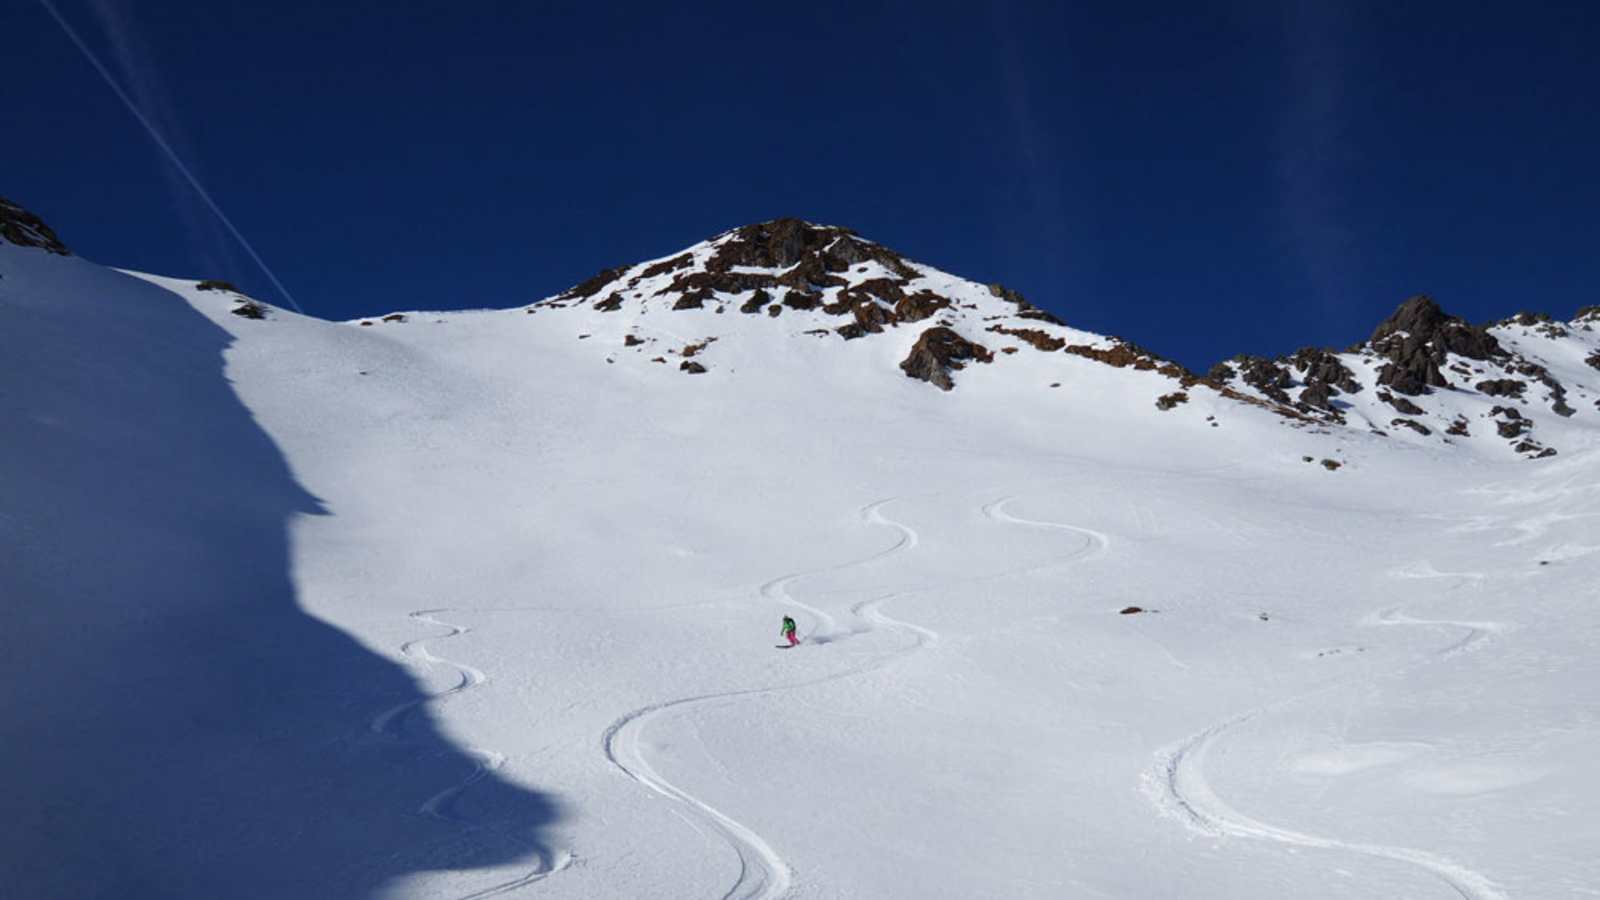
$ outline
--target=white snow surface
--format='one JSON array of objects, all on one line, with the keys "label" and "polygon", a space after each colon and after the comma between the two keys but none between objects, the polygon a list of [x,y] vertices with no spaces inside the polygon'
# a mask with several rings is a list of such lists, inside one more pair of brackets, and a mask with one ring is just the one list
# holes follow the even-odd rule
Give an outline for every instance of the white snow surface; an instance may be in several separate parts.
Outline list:
[{"label": "white snow surface", "polygon": [[[1201,388],[1170,412],[1152,402],[1176,387],[1161,375],[1035,349],[982,329],[1015,311],[980,286],[919,266],[923,283],[968,305],[946,316],[968,338],[1021,350],[961,370],[948,393],[898,371],[922,324],[850,341],[811,334],[822,314],[739,315],[740,296],[677,312],[649,281],[611,314],[560,299],[526,310],[408,314],[403,322],[331,323],[271,308],[265,321],[232,316],[236,295],[0,245],[0,588],[8,619],[0,662],[0,894],[19,897],[1078,898],[1556,898],[1600,896],[1599,662],[1600,482],[1594,391],[1558,424],[1560,456],[1533,461],[1471,443],[1384,438],[1360,428],[1308,428]],[[704,375],[679,371],[682,347],[707,340]],[[1544,361],[1567,382],[1585,377],[1582,353]],[[1108,339],[1055,325],[1007,320],[1098,347]],[[776,649],[784,613],[800,621],[801,646]]]}]

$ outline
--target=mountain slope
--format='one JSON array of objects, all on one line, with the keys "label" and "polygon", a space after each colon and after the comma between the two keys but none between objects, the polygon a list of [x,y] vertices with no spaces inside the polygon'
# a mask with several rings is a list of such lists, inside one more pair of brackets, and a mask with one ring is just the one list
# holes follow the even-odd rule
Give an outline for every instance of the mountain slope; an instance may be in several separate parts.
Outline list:
[{"label": "mountain slope", "polygon": [[[5,766],[48,787],[10,790],[4,878],[23,895],[725,897],[1569,897],[1600,883],[1590,755],[1599,734],[1591,584],[1600,478],[1575,360],[1590,335],[1579,328],[1547,345],[1494,335],[1562,380],[1574,415],[1561,417],[1525,388],[1536,437],[1560,454],[1528,463],[1503,443],[1373,434],[1352,403],[1340,428],[1291,383],[1278,398],[1244,382],[1198,379],[1122,343],[1055,323],[1007,296],[902,259],[839,230],[768,222],[614,273],[529,308],[326,322],[251,303],[219,285],[112,272],[34,247],[0,246],[6,418],[28,424],[26,441],[0,446],[0,524],[18,555],[0,570],[0,593],[19,600],[27,640],[7,656]],[[106,492],[121,484],[162,515],[120,515],[97,542]],[[1441,415],[1478,394],[1438,387],[1414,400]],[[99,546],[117,547],[112,573],[91,592],[84,584]],[[783,613],[801,621],[802,647],[774,649]],[[125,442],[139,451],[127,469],[95,465]],[[102,452],[71,456],[76,434],[104,435]],[[932,327],[985,352],[942,338],[902,369]],[[817,294],[812,308],[784,305],[788,290]],[[162,726],[127,736],[147,708]],[[93,824],[136,819],[138,834]],[[136,378],[129,394],[95,391]],[[203,833],[203,861],[183,853]]]}]

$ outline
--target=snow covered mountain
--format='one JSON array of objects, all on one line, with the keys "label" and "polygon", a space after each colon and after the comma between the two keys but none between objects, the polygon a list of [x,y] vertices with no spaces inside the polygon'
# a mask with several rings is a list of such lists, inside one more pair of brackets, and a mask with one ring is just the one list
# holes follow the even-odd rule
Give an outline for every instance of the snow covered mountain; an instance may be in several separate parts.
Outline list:
[{"label": "snow covered mountain", "polygon": [[[118,272],[71,255],[42,221],[0,202],[0,589],[9,616],[0,668],[0,771],[6,772],[0,879],[7,895],[66,897],[1390,897],[1569,897],[1600,891],[1600,782],[1589,765],[1600,731],[1592,557],[1600,548],[1600,337],[1594,308],[1565,323],[1529,314],[1479,329],[1414,298],[1357,348],[1233,360],[1199,376],[1122,340],[1072,329],[1010,291],[944,274],[842,229],[784,220],[743,227],[659,259],[607,271],[547,300],[514,310],[398,313],[344,324],[297,315],[243,296],[226,284]],[[801,647],[774,649],[784,613],[801,621]]]}]

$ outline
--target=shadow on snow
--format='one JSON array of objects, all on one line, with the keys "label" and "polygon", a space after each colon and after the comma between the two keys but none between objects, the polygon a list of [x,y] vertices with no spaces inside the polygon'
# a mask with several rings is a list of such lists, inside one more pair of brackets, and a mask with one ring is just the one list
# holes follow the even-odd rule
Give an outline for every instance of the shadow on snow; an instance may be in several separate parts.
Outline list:
[{"label": "shadow on snow", "polygon": [[472,782],[441,819],[419,812],[428,800],[475,777],[477,760],[441,735],[424,707],[411,712],[397,736],[377,734],[368,726],[377,712],[425,696],[406,670],[302,611],[289,575],[288,519],[324,511],[295,481],[281,453],[237,398],[221,368],[229,336],[168,291],[82,261],[0,245],[0,600],[0,885],[18,897],[346,897],[367,895],[417,871],[517,864],[531,870],[547,857],[541,831],[558,816],[554,799],[488,774]]}]

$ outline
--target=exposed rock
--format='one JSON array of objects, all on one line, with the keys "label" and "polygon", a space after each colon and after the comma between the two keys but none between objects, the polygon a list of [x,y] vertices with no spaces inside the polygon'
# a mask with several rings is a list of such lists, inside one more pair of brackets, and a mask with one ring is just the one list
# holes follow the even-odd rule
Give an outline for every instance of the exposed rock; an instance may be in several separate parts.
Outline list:
[{"label": "exposed rock", "polygon": [[905,296],[896,303],[894,311],[898,320],[902,322],[913,322],[922,320],[930,317],[940,310],[951,306],[951,301],[928,290],[922,290],[915,294]]},{"label": "exposed rock", "polygon": [[615,268],[604,270],[576,285],[559,295],[557,299],[586,299],[598,293],[603,289],[617,280],[627,271],[629,267],[623,266]]},{"label": "exposed rock", "polygon": [[751,314],[757,313],[771,301],[771,295],[766,289],[757,289],[752,297],[741,304],[740,309],[740,313]]},{"label": "exposed rock", "polygon": [[1187,393],[1180,391],[1160,396],[1155,403],[1156,407],[1162,411],[1168,411],[1180,404],[1185,403],[1189,400]]},{"label": "exposed rock", "polygon": [[392,313],[382,317],[382,322],[393,323],[403,323],[407,321],[406,315],[401,313]]},{"label": "exposed rock", "polygon": [[1397,411],[1407,415],[1426,415],[1426,410],[1403,397],[1396,397],[1387,391],[1380,391],[1376,394],[1380,400],[1394,407]]},{"label": "exposed rock", "polygon": [[784,308],[781,304],[773,304],[766,309],[770,317],[775,318],[781,314]]},{"label": "exposed rock", "polygon": [[1514,379],[1493,379],[1480,382],[1474,386],[1487,396],[1507,396],[1521,399],[1527,386],[1523,381]]},{"label": "exposed rock", "polygon": [[641,279],[659,276],[693,264],[693,257],[691,253],[685,253],[676,257],[656,263],[644,269],[638,277]]},{"label": "exposed rock", "polygon": [[1145,611],[1142,607],[1136,606],[1128,606],[1119,611],[1119,614],[1124,615],[1130,615],[1144,613]]},{"label": "exposed rock", "polygon": [[1325,458],[1321,461],[1321,465],[1326,469],[1330,471],[1334,471],[1338,469],[1342,466],[1342,463],[1336,460]]},{"label": "exposed rock", "polygon": [[964,368],[966,361],[990,362],[994,356],[983,346],[967,340],[948,327],[936,326],[923,331],[907,357],[900,365],[908,377],[927,381],[947,391],[955,386],[949,372]]},{"label": "exposed rock", "polygon": [[644,340],[632,334],[629,334],[624,337],[624,347],[632,347],[641,345],[645,343]]},{"label": "exposed rock", "polygon": [[673,303],[672,309],[676,311],[681,310],[702,308],[705,297],[698,294],[686,294]]},{"label": "exposed rock", "polygon": [[1219,383],[1226,383],[1238,376],[1236,370],[1225,362],[1218,362],[1206,374],[1206,379],[1212,381]]},{"label": "exposed rock", "polygon": [[1596,370],[1600,370],[1600,351],[1596,351],[1588,356],[1585,360],[1585,363]]},{"label": "exposed rock", "polygon": [[620,292],[614,291],[604,299],[599,301],[594,304],[594,310],[605,312],[612,312],[621,309],[623,303],[623,299]]},{"label": "exposed rock", "polygon": [[254,301],[247,300],[240,303],[229,311],[234,315],[249,319],[259,320],[267,318],[265,307]]},{"label": "exposed rock", "polygon": [[697,362],[686,360],[681,363],[679,367],[681,371],[691,374],[701,374],[707,371],[706,367]]},{"label": "exposed rock", "polygon": [[1303,380],[1308,386],[1326,385],[1346,393],[1357,393],[1362,389],[1353,374],[1334,353],[1326,349],[1307,347],[1296,351],[1288,360],[1294,368],[1304,373]]},{"label": "exposed rock", "polygon": [[878,333],[883,330],[883,326],[893,324],[894,320],[893,313],[872,300],[862,300],[855,304],[853,311],[856,324],[866,333]]},{"label": "exposed rock", "polygon": [[[1520,436],[1532,428],[1532,423],[1524,419],[1514,410],[1506,410],[1507,420],[1496,422],[1497,432],[1502,438],[1513,439]],[[1496,414],[1503,409],[1496,406]]]},{"label": "exposed rock", "polygon": [[1318,382],[1310,385],[1301,392],[1298,405],[1328,411],[1333,411],[1332,399],[1335,389],[1327,383]]},{"label": "exposed rock", "polygon": [[991,294],[1012,303],[1018,307],[1017,315],[1022,318],[1034,319],[1064,326],[1066,324],[1055,316],[1034,306],[1025,299],[1022,294],[997,283],[988,285]]},{"label": "exposed rock", "polygon": [[690,358],[695,356],[706,348],[711,343],[716,341],[717,337],[709,337],[698,343],[687,344],[680,352],[680,355],[685,358]]},{"label": "exposed rock", "polygon": [[1013,336],[1044,352],[1056,352],[1062,350],[1068,342],[1063,338],[1056,337],[1040,329],[1013,329],[997,324],[989,327],[987,331]]},{"label": "exposed rock", "polygon": [[1575,324],[1600,323],[1600,305],[1590,305],[1579,308],[1572,321]]},{"label": "exposed rock", "polygon": [[892,307],[906,297],[897,283],[889,279],[880,278],[865,281],[841,293],[841,297],[846,296],[856,304],[873,300],[880,300]]},{"label": "exposed rock", "polygon": [[1252,355],[1242,355],[1234,358],[1233,362],[1237,365],[1240,378],[1248,385],[1254,387],[1264,395],[1281,404],[1289,405],[1293,402],[1285,390],[1294,385],[1294,379],[1289,371],[1272,360]]},{"label": "exposed rock", "polygon": [[23,247],[39,248],[58,255],[70,255],[70,251],[59,239],[50,227],[34,214],[7,199],[0,197],[0,241]]},{"label": "exposed rock", "polygon": [[819,294],[793,290],[789,290],[784,297],[783,305],[796,310],[812,310],[821,305],[821,298]]},{"label": "exposed rock", "polygon": [[1393,418],[1390,423],[1392,427],[1403,427],[1408,428],[1424,436],[1431,435],[1431,430],[1415,420],[1403,418]]},{"label": "exposed rock", "polygon": [[230,282],[216,279],[207,279],[196,283],[195,288],[200,291],[224,291],[234,293],[242,293],[237,287]]},{"label": "exposed rock", "polygon": [[1451,352],[1467,358],[1483,360],[1506,356],[1505,352],[1485,328],[1470,325],[1457,317],[1449,316],[1428,296],[1415,296],[1406,301],[1374,331],[1370,341],[1373,350],[1388,361],[1379,372],[1378,382],[1400,393],[1414,396],[1428,393],[1432,388],[1450,386],[1439,367]]},{"label": "exposed rock", "polygon": [[1471,436],[1468,427],[1469,424],[1466,418],[1458,416],[1446,430],[1447,434],[1458,436]]}]

